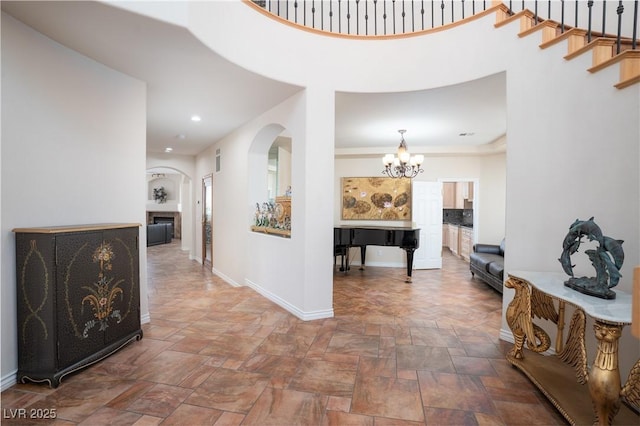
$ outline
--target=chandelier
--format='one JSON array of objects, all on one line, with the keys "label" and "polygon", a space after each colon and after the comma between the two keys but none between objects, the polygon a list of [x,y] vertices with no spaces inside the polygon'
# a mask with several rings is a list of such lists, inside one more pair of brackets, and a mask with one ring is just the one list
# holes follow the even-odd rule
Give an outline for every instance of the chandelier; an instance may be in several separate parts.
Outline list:
[{"label": "chandelier", "polygon": [[424,155],[417,155],[411,156],[409,152],[403,135],[407,131],[403,129],[398,131],[401,136],[401,141],[397,151],[397,158],[392,154],[385,155],[382,160],[385,167],[386,168],[381,172],[393,178],[413,178],[423,171],[420,167],[424,160]]}]

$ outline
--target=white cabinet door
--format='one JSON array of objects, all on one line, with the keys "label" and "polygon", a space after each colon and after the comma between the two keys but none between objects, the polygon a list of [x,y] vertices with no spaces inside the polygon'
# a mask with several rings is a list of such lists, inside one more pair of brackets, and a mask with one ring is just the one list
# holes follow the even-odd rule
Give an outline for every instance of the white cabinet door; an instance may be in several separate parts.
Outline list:
[{"label": "white cabinet door", "polygon": [[419,182],[413,181],[412,194],[413,221],[420,230],[420,245],[414,254],[414,269],[438,269],[442,267],[442,211],[443,207],[442,182]]}]

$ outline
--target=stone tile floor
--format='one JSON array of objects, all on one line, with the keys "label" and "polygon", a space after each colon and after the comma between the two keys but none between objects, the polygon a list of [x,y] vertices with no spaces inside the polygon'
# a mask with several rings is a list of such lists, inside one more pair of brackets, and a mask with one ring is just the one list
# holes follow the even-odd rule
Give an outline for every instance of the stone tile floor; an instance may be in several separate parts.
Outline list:
[{"label": "stone tile floor", "polygon": [[[348,274],[334,272],[334,318],[303,322],[247,287],[233,288],[192,260],[175,243],[148,248],[148,271],[151,323],[143,325],[144,337],[101,362],[65,378],[56,390],[40,384],[18,384],[1,393],[2,424],[119,425],[548,425],[565,424],[561,416],[520,372],[510,366],[503,356],[511,345],[499,340],[502,302],[499,294],[480,281],[471,279],[467,263],[446,253],[442,270],[415,270],[412,284],[403,283],[404,269],[367,267],[364,272],[355,268]],[[56,420],[16,418],[14,409],[55,409]]]}]

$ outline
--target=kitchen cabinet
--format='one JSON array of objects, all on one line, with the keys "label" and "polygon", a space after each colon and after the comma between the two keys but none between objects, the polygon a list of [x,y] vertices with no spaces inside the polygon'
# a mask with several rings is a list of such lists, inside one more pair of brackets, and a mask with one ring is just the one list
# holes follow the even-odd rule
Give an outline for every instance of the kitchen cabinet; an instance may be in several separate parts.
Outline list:
[{"label": "kitchen cabinet", "polygon": [[449,237],[449,224],[444,223],[442,229],[442,246],[445,247],[449,247],[449,241],[448,243]]},{"label": "kitchen cabinet", "polygon": [[456,186],[456,182],[443,182],[443,209],[451,209],[456,208],[455,206],[456,198],[455,200]]},{"label": "kitchen cabinet", "polygon": [[48,382],[51,387],[57,387],[65,375],[101,360],[134,340],[143,338],[140,322],[139,255],[139,224],[102,224],[81,226],[14,229],[16,242],[18,350],[18,381]]},{"label": "kitchen cabinet", "polygon": [[473,201],[473,182],[455,182],[455,197],[454,208],[458,209],[462,209],[469,208],[469,203]]},{"label": "kitchen cabinet", "polygon": [[448,242],[450,251],[454,254],[457,255],[459,254],[458,243],[459,245],[459,226],[455,225],[449,224],[449,233]]},{"label": "kitchen cabinet", "polygon": [[467,182],[466,188],[466,192],[463,198],[469,202],[473,202],[474,200],[474,183],[472,182]]},{"label": "kitchen cabinet", "polygon": [[465,201],[464,196],[464,189],[467,185],[467,182],[456,182],[455,185],[455,202],[454,204],[456,209],[464,209],[465,206],[464,201]]},{"label": "kitchen cabinet", "polygon": [[472,251],[473,243],[473,229],[466,227],[460,227],[459,234],[459,253],[461,257],[467,261],[469,261],[470,255]]},{"label": "kitchen cabinet", "polygon": [[473,182],[443,182],[443,209],[460,209],[471,208],[469,203],[473,201]]}]

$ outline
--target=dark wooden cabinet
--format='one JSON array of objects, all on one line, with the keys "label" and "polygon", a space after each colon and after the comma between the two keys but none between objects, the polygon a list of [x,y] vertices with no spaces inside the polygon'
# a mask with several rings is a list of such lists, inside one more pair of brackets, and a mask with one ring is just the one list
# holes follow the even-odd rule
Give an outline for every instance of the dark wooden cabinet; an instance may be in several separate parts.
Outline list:
[{"label": "dark wooden cabinet", "polygon": [[140,322],[139,259],[139,224],[103,224],[68,227],[30,228],[14,229],[16,240],[18,325],[18,381],[48,382],[50,386],[57,387],[65,375],[105,358],[131,341],[143,338]]}]

